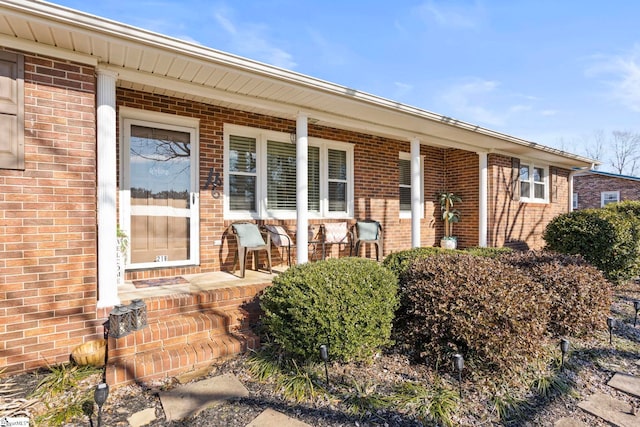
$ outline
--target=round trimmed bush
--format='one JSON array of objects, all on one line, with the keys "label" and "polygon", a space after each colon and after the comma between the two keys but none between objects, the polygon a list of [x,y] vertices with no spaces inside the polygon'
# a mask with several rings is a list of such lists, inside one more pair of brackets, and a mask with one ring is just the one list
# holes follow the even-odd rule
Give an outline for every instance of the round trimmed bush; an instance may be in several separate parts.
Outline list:
[{"label": "round trimmed bush", "polygon": [[431,364],[447,363],[453,352],[462,352],[466,357],[479,361],[478,365],[488,369],[504,369],[524,363],[538,352],[537,346],[531,344],[542,340],[547,327],[549,302],[543,287],[516,268],[489,257],[478,257],[462,253],[437,255],[415,260],[401,278],[403,283],[394,338],[406,346],[411,346],[418,357],[426,357]]},{"label": "round trimmed bush", "polygon": [[613,209],[586,209],[560,215],[551,220],[545,230],[543,237],[546,243],[546,249],[557,252],[568,254],[580,254],[590,263],[602,271],[608,279],[619,282],[629,279],[640,273],[640,220],[633,215],[620,213]]},{"label": "round trimmed bush", "polygon": [[611,286],[602,273],[578,255],[569,255],[543,251],[530,251],[526,252],[516,252],[503,255],[499,260],[522,269],[523,273],[527,274],[534,280],[544,286],[550,297],[550,319],[548,327],[549,332],[556,335],[572,335],[577,336],[584,335],[594,330],[602,329],[605,324],[603,320],[609,315],[611,304]]},{"label": "round trimmed bush", "polygon": [[276,277],[261,298],[261,306],[264,312],[264,324],[271,339],[293,358],[302,361],[319,361],[319,345],[328,344],[331,359],[342,362],[370,360],[381,347],[389,343],[394,313],[397,306],[397,279],[392,273],[374,261],[355,257],[328,260],[294,266]]}]

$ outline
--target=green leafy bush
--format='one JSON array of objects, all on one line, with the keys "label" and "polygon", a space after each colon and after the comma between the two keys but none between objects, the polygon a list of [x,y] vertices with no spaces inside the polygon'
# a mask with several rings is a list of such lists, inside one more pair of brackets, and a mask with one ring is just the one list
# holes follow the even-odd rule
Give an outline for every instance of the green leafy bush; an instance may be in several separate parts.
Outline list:
[{"label": "green leafy bush", "polygon": [[628,201],[606,204],[605,209],[620,213],[627,214],[631,215],[640,220],[640,201],[635,201],[628,200]]},{"label": "green leafy bush", "polygon": [[407,250],[391,253],[383,260],[382,265],[393,272],[398,278],[410,266],[413,261],[419,258],[450,252],[451,250],[444,249],[439,247],[420,247]]},{"label": "green leafy bush", "polygon": [[417,356],[424,357],[435,364],[449,360],[452,352],[461,352],[467,357],[477,360],[479,366],[489,369],[507,369],[512,366],[523,364],[538,351],[537,346],[531,344],[542,340],[547,326],[549,313],[549,301],[543,287],[516,268],[492,258],[474,256],[462,253],[453,253],[421,258],[414,261],[401,278],[403,282],[395,331],[396,337],[401,344],[412,346]]},{"label": "green leafy bush", "polygon": [[527,251],[501,255],[500,260],[521,269],[533,279],[544,287],[549,295],[551,304],[548,331],[556,335],[570,335],[579,336],[601,328],[610,310],[611,302],[611,289],[610,284],[599,270],[591,265],[579,255],[569,255],[543,251]]},{"label": "green leafy bush", "polygon": [[319,345],[328,343],[331,360],[344,362],[370,360],[380,347],[389,343],[394,312],[397,307],[397,280],[392,273],[372,260],[357,258],[340,258],[294,266],[274,279],[261,298],[261,306],[264,312],[264,325],[271,339],[293,358],[302,361],[319,361]]},{"label": "green leafy bush", "polygon": [[470,247],[463,250],[463,251],[472,255],[477,256],[481,256],[495,258],[500,256],[504,254],[513,252],[513,249],[508,247]]},{"label": "green leafy bush", "polygon": [[580,254],[590,263],[602,271],[608,279],[618,282],[634,277],[640,272],[640,220],[631,215],[622,214],[612,209],[587,209],[564,214],[556,217],[547,225],[543,237],[546,243],[546,249],[567,254]]}]

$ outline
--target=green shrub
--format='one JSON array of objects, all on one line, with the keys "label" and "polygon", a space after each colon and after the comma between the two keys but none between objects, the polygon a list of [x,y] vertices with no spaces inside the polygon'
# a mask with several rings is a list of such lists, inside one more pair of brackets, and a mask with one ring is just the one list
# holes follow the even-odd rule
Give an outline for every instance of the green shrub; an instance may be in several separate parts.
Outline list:
[{"label": "green shrub", "polygon": [[454,253],[416,259],[400,279],[405,282],[401,292],[395,332],[400,344],[412,346],[417,356],[426,358],[433,363],[448,362],[452,352],[461,352],[467,357],[477,360],[479,366],[489,369],[506,369],[513,366],[526,364],[527,359],[537,354],[537,346],[530,344],[542,341],[548,321],[549,300],[542,286],[516,268],[491,258],[474,256],[462,253]]},{"label": "green shrub", "polygon": [[520,268],[534,280],[544,286],[549,295],[551,304],[548,331],[556,335],[570,335],[579,336],[601,328],[610,310],[611,302],[611,289],[610,284],[599,270],[591,265],[578,255],[569,255],[543,251],[527,251],[501,255],[500,260],[516,267]]},{"label": "green shrub", "polygon": [[463,250],[463,251],[472,255],[477,256],[481,256],[485,257],[496,258],[504,254],[513,252],[513,249],[508,247],[470,247]]},{"label": "green shrub", "polygon": [[631,215],[621,214],[612,209],[588,209],[573,212],[555,217],[546,227],[543,237],[546,243],[546,249],[567,254],[580,254],[590,263],[602,271],[608,279],[618,282],[626,280],[635,276],[640,272],[640,220]]},{"label": "green shrub", "polygon": [[409,267],[414,260],[425,257],[449,252],[452,250],[445,249],[438,247],[418,247],[420,248],[415,248],[392,253],[387,256],[383,261],[382,265],[393,272],[398,278]]},{"label": "green shrub", "polygon": [[628,200],[628,201],[606,204],[605,209],[620,213],[627,214],[631,215],[640,220],[640,201],[634,201]]},{"label": "green shrub", "polygon": [[370,360],[380,347],[389,343],[394,312],[397,307],[397,281],[391,272],[371,260],[356,258],[340,258],[294,266],[274,279],[272,285],[266,289],[261,299],[261,306],[264,312],[264,325],[271,339],[293,358],[302,361],[319,361],[319,345],[328,343],[331,360],[343,362]]}]

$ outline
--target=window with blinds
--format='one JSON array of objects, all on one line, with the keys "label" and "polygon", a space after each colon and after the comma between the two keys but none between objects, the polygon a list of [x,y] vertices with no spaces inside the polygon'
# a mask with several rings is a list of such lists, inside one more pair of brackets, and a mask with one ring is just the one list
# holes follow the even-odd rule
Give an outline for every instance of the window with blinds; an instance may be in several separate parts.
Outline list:
[{"label": "window with blinds", "polygon": [[229,206],[231,210],[237,210],[256,211],[256,195],[257,173],[256,164],[257,159],[256,146],[256,139],[232,135],[230,138],[229,147]]},{"label": "window with blinds", "polygon": [[341,150],[329,149],[328,152],[328,168],[329,172],[328,177],[328,194],[329,212],[346,212],[347,208],[347,159],[346,152]]},{"label": "window with blinds", "polygon": [[[295,210],[297,198],[296,189],[296,145],[274,141],[267,141],[267,209],[272,210]],[[320,181],[319,148],[311,146],[308,149],[308,210],[313,211],[319,211],[320,197]]]},{"label": "window with blinds", "polygon": [[399,197],[400,211],[411,211],[411,165],[410,160],[400,159],[399,162]]},{"label": "window with blinds", "polygon": [[[297,174],[297,145],[289,141],[289,135],[281,132],[230,124],[225,124],[224,137],[225,144],[224,171],[224,218],[237,219],[280,218],[291,219],[296,218],[298,191]],[[353,144],[316,138],[308,138],[307,171],[308,212],[315,218],[329,217],[336,218],[347,218],[353,215]]]}]

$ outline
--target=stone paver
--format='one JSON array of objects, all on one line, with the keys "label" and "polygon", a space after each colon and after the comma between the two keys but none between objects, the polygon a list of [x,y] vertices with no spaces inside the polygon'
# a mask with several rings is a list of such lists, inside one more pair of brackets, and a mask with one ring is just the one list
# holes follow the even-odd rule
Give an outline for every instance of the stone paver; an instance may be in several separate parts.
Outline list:
[{"label": "stone paver", "polygon": [[149,424],[156,419],[155,408],[147,408],[147,409],[135,413],[127,419],[128,422],[131,427],[141,427]]},{"label": "stone paver", "polygon": [[168,391],[159,394],[167,421],[171,421],[180,420],[188,416],[195,416],[203,410],[210,407],[232,398],[247,397],[249,393],[242,383],[232,374],[225,374],[219,376],[180,386]]},{"label": "stone paver", "polygon": [[636,427],[640,426],[640,416],[630,415],[631,405],[617,400],[608,395],[601,393],[596,393],[586,400],[579,403],[578,406],[587,412],[599,417],[612,424],[618,427]]},{"label": "stone paver", "polygon": [[295,419],[289,417],[277,411],[270,409],[266,409],[246,427],[310,427],[310,425]]},{"label": "stone paver", "polygon": [[572,418],[564,417],[566,418],[562,418],[554,423],[554,427],[588,427],[587,424],[583,423],[582,421],[573,419]]},{"label": "stone paver", "polygon": [[635,396],[640,397],[640,378],[633,376],[620,373],[616,373],[607,384],[612,387],[627,393]]}]

